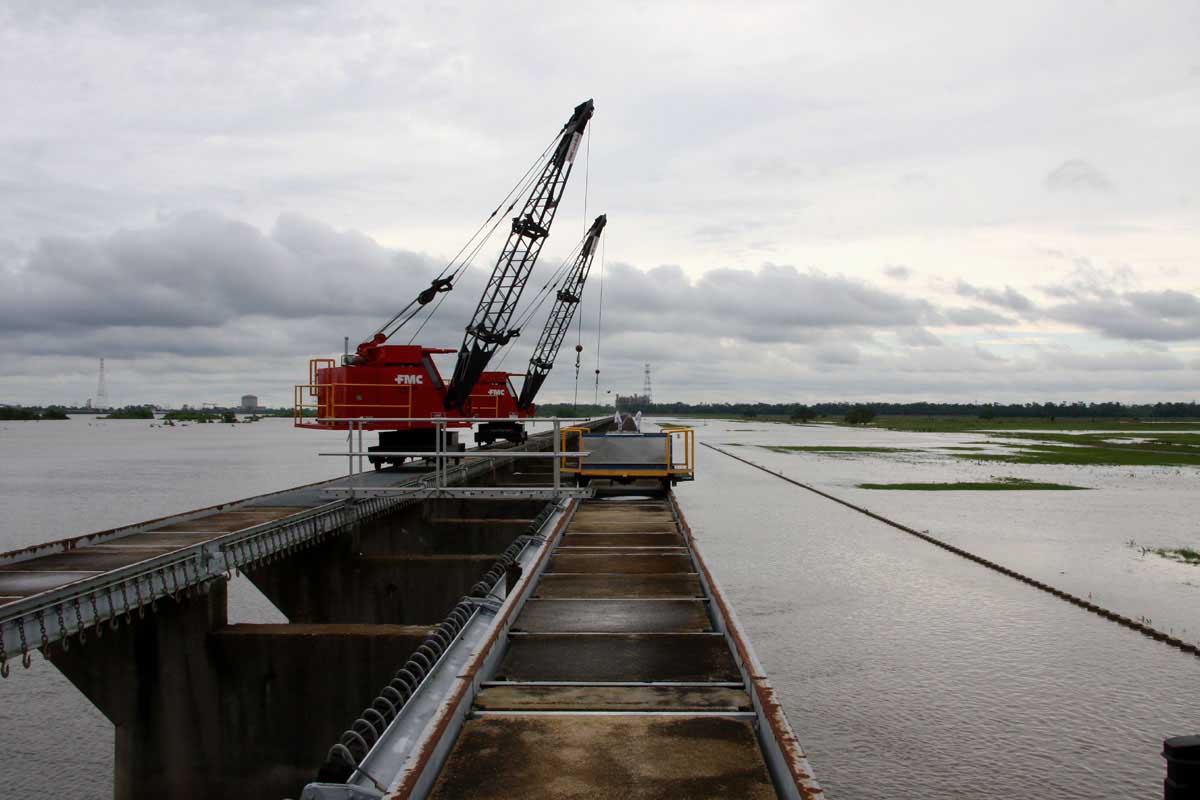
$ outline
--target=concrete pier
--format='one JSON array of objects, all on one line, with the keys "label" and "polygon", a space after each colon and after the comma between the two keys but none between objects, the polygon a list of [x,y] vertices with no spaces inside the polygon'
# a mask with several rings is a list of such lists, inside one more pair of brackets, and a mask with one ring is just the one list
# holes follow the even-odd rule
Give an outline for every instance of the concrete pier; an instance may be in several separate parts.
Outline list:
[{"label": "concrete pier", "polygon": [[155,612],[68,651],[51,649],[51,661],[116,726],[114,796],[120,800],[160,798],[282,798],[309,778],[324,754],[323,743],[338,732],[339,725],[390,674],[389,665],[402,662],[428,634],[429,627],[384,625],[228,625],[226,621],[226,585],[222,582],[182,602],[160,601]]},{"label": "concrete pier", "polygon": [[[150,798],[281,798],[294,795],[317,773],[330,743],[433,629],[545,506],[545,499],[483,500],[377,498],[347,502],[323,494],[319,487],[306,487],[0,556],[0,613],[9,664],[40,644],[43,625],[50,635],[44,649],[51,661],[115,726],[114,797],[123,800]],[[288,624],[228,624],[226,571],[243,572],[286,617]],[[548,484],[542,467],[477,459],[460,470],[465,485]],[[420,480],[421,473],[397,471],[362,475],[361,481],[380,486]],[[549,447],[548,436],[531,438],[530,450]]]}]

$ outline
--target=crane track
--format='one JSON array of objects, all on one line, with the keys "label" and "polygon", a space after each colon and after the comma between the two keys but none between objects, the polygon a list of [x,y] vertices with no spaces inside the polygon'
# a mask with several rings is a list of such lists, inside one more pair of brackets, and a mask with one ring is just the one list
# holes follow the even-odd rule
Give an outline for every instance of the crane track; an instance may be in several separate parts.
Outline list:
[{"label": "crane track", "polygon": [[969,560],[1043,591],[1104,618],[1182,651],[1200,657],[1200,645],[1187,642],[1144,623],[1124,616],[1096,604],[953,545],[924,532],[912,528],[812,486],[788,477],[781,473],[727,451],[714,445],[702,442],[703,446],[830,500]]}]

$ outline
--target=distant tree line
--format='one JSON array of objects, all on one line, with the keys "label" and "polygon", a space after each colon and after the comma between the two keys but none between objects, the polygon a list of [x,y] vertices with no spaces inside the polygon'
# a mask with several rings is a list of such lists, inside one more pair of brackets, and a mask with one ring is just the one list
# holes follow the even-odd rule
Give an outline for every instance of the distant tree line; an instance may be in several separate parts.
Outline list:
[{"label": "distant tree line", "polygon": [[127,406],[123,408],[113,410],[104,418],[111,419],[154,419],[154,412],[152,406]]},{"label": "distant tree line", "polygon": [[0,421],[54,420],[64,420],[69,419],[64,408],[60,406],[52,406],[44,408],[38,407],[22,407],[2,406],[0,410]]},{"label": "distant tree line", "polygon": [[[868,411],[881,415],[904,416],[942,416],[991,418],[1070,419],[1191,419],[1200,418],[1200,404],[1179,402],[1146,404],[1124,404],[1119,402],[999,403],[870,402],[866,403],[838,402],[807,404],[795,403],[652,403],[641,409],[646,414],[659,416],[680,415],[720,417],[769,417],[805,421],[821,417],[845,418],[853,412],[857,422]],[[612,406],[566,404],[542,404],[537,413],[546,416],[593,416],[612,413]]]}]

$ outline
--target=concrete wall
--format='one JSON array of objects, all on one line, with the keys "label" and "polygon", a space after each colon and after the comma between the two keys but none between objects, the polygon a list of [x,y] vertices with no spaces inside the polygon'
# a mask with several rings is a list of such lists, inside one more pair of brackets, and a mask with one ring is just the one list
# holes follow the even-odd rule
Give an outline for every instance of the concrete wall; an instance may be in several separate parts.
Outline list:
[{"label": "concrete wall", "polygon": [[316,772],[330,747],[435,625],[543,508],[541,501],[440,501],[416,504],[246,573],[290,621],[284,625],[228,625],[224,580],[183,601],[159,601],[158,610],[65,653],[55,650],[50,660],[116,725],[114,796],[121,800],[295,797]]}]

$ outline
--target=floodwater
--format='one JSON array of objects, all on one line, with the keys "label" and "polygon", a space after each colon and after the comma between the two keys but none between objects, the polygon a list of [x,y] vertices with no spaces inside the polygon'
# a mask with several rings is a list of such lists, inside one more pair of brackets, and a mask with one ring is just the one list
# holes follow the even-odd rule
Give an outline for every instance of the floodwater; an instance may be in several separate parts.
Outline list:
[{"label": "floodwater", "polygon": [[[748,633],[823,784],[831,798],[1161,798],[1163,737],[1200,732],[1200,659],[1178,651],[707,448],[697,447],[698,480],[678,490],[685,513]],[[961,462],[931,448],[977,444],[979,436],[698,421],[698,441],[732,445],[729,450],[889,517],[1133,616],[1145,616],[1193,641],[1200,630],[1200,568],[1142,555],[1123,542],[1197,543],[1200,500],[1194,470],[1023,465]],[[1088,492],[914,492],[857,490],[857,482],[985,481],[993,474],[1097,487]],[[923,452],[840,455],[771,452],[759,445],[910,447]]]},{"label": "floodwater", "polygon": [[[1161,738],[1200,731],[1200,661],[701,446],[697,482],[680,488],[681,501],[706,556],[736,607],[830,798],[1161,797]],[[974,463],[950,458],[941,446],[985,446],[973,434],[922,434],[714,421],[697,423],[700,441],[731,445],[738,454],[1050,583],[1195,641],[1200,637],[1200,570],[1127,547],[1130,538],[1148,546],[1200,545],[1198,470],[1167,468],[1108,468]],[[344,460],[315,454],[346,447],[340,435],[294,430],[286,419],[235,426],[152,427],[148,421],[0,422],[0,551],[333,477],[344,470]],[[112,726],[53,668],[39,660],[0,684],[0,779],[10,796],[110,797]],[[860,482],[987,480],[991,474],[1097,487],[1089,492],[880,492],[853,488]],[[279,621],[283,618],[247,582],[238,579],[230,589],[230,617],[240,621]],[[919,452],[843,455],[771,452],[761,444],[902,447]]]}]

